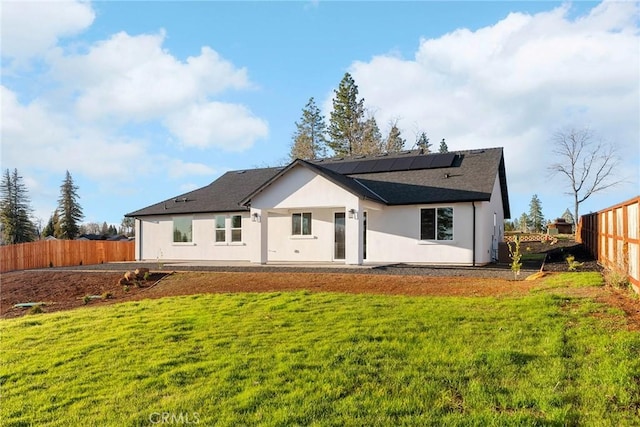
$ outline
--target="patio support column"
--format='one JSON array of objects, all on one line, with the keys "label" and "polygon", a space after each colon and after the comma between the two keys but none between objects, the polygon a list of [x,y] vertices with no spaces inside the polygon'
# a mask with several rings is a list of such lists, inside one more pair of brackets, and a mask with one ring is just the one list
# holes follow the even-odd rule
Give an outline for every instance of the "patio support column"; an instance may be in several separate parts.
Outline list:
[{"label": "patio support column", "polygon": [[253,263],[266,264],[268,260],[268,211],[261,209],[257,209],[251,208],[251,212],[250,216],[252,229],[250,245],[251,245],[251,257],[250,261]]},{"label": "patio support column", "polygon": [[360,265],[363,263],[363,257],[364,253],[363,248],[364,239],[363,241],[364,217],[362,203],[358,197],[353,204],[346,206],[346,216],[345,220],[346,224],[345,231],[345,264]]}]

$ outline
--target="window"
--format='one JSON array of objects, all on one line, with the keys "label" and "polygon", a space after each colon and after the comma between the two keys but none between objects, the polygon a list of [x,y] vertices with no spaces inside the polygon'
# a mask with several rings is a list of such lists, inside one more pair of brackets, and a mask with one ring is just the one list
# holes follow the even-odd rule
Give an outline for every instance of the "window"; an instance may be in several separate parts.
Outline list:
[{"label": "window", "polygon": [[420,240],[453,240],[453,207],[447,207],[445,208],[435,208],[421,209],[420,214]]},{"label": "window", "polygon": [[240,215],[235,215],[231,217],[231,242],[241,242],[242,240],[242,216]]},{"label": "window", "polygon": [[312,233],[311,227],[312,215],[311,213],[293,213],[292,216],[292,235],[311,235]]},{"label": "window", "polygon": [[178,243],[183,243],[192,242],[192,217],[174,217],[173,220],[173,242]]},{"label": "window", "polygon": [[216,215],[215,218],[215,242],[218,243],[222,242],[226,242],[226,227],[225,223],[226,217],[223,215]]}]

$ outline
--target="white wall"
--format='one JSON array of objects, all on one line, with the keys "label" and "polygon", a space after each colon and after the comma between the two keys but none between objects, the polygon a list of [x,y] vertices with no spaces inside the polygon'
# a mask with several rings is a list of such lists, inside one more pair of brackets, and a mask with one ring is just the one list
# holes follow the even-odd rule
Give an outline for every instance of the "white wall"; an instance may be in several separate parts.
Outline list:
[{"label": "white wall", "polygon": [[[249,225],[251,221],[248,212],[239,212],[235,213],[221,213],[216,215],[226,215],[228,243],[215,243],[215,213],[187,215],[193,217],[193,242],[187,243],[173,243],[173,217],[168,215],[145,217],[139,220],[136,240],[142,244],[142,251],[136,255],[138,259],[149,260],[163,259],[168,260],[249,260]],[[232,215],[242,215],[242,243],[230,242],[230,219]]]},{"label": "white wall", "polygon": [[[394,262],[448,264],[472,264],[472,237],[473,211],[470,203],[453,203],[447,204],[412,206],[399,206],[385,207],[381,210],[374,210],[368,211],[367,227],[367,262]],[[452,241],[420,242],[420,208],[435,208],[438,207],[454,207],[454,237]]]},{"label": "white wall", "polygon": [[[334,234],[333,215],[334,209],[319,209],[312,209],[294,210],[287,212],[269,212],[268,239],[268,261],[298,261],[331,262],[333,255]],[[291,212],[312,212],[312,236],[291,236],[292,223]]]},{"label": "white wall", "polygon": [[317,174],[313,171],[303,166],[296,166],[266,189],[251,200],[251,207],[259,209],[293,209],[323,207],[355,208],[358,204],[358,197],[349,192],[332,182]]},{"label": "white wall", "polygon": [[[497,175],[495,180],[490,202],[476,202],[476,224],[477,230],[476,253],[476,262],[480,264],[492,262],[492,245],[497,249],[497,242],[503,241],[504,235],[504,212],[499,181],[499,176]],[[494,212],[496,221],[494,226]],[[496,243],[493,244],[494,238]]]}]

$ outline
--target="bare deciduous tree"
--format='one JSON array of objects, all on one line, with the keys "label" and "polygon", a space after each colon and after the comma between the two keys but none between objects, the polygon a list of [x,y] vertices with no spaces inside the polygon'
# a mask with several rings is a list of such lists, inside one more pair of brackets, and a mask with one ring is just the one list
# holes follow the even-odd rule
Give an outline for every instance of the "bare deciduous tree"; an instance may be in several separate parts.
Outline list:
[{"label": "bare deciduous tree", "polygon": [[593,194],[621,183],[623,180],[616,176],[616,170],[621,162],[614,144],[606,143],[599,139],[590,128],[572,129],[557,131],[553,137],[554,147],[552,151],[557,157],[558,161],[550,165],[549,169],[553,177],[560,172],[569,182],[571,191],[566,193],[573,196],[574,202],[574,218],[579,221],[579,205]]}]

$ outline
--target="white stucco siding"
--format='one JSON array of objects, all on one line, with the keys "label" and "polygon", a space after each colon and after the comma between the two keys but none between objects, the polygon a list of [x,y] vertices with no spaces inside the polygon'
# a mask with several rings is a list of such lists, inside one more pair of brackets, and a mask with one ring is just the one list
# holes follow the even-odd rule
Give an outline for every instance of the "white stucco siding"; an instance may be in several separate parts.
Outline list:
[{"label": "white stucco siding", "polygon": [[[399,206],[395,207],[386,207],[381,210],[371,210],[367,212],[367,262],[397,262],[443,264],[472,264],[472,241],[473,211],[470,203],[452,203],[450,204]],[[454,221],[454,236],[452,241],[420,241],[420,208],[453,207]]]},{"label": "white stucco siding", "polygon": [[[329,209],[314,209],[302,209],[289,212],[269,212],[268,241],[268,261],[292,261],[331,262],[333,254],[334,234],[333,214],[335,210]],[[311,236],[292,236],[292,212],[309,212],[312,216]]]},{"label": "white stucco siding", "polygon": [[[476,262],[481,264],[492,262],[492,251],[497,251],[497,243],[503,240],[504,234],[504,212],[498,174],[496,176],[490,202],[476,202],[476,223],[477,231],[476,254]],[[494,252],[493,257],[498,255]]]},{"label": "white stucco siding", "polygon": [[[142,246],[141,252],[136,255],[138,259],[149,260],[163,259],[168,260],[249,260],[248,240],[249,236],[248,229],[251,220],[248,212],[238,212],[236,213],[216,213],[184,215],[176,215],[176,217],[192,217],[192,242],[180,243],[173,242],[173,216],[167,215],[145,217],[139,220],[137,235]],[[215,243],[215,215],[222,215],[226,217],[226,225],[227,243]],[[242,215],[242,242],[230,242],[231,215]]]},{"label": "white stucco siding", "polygon": [[358,204],[358,197],[346,190],[303,166],[296,166],[262,192],[255,196],[251,201],[251,206],[260,209],[296,209],[316,207],[350,207]]}]

